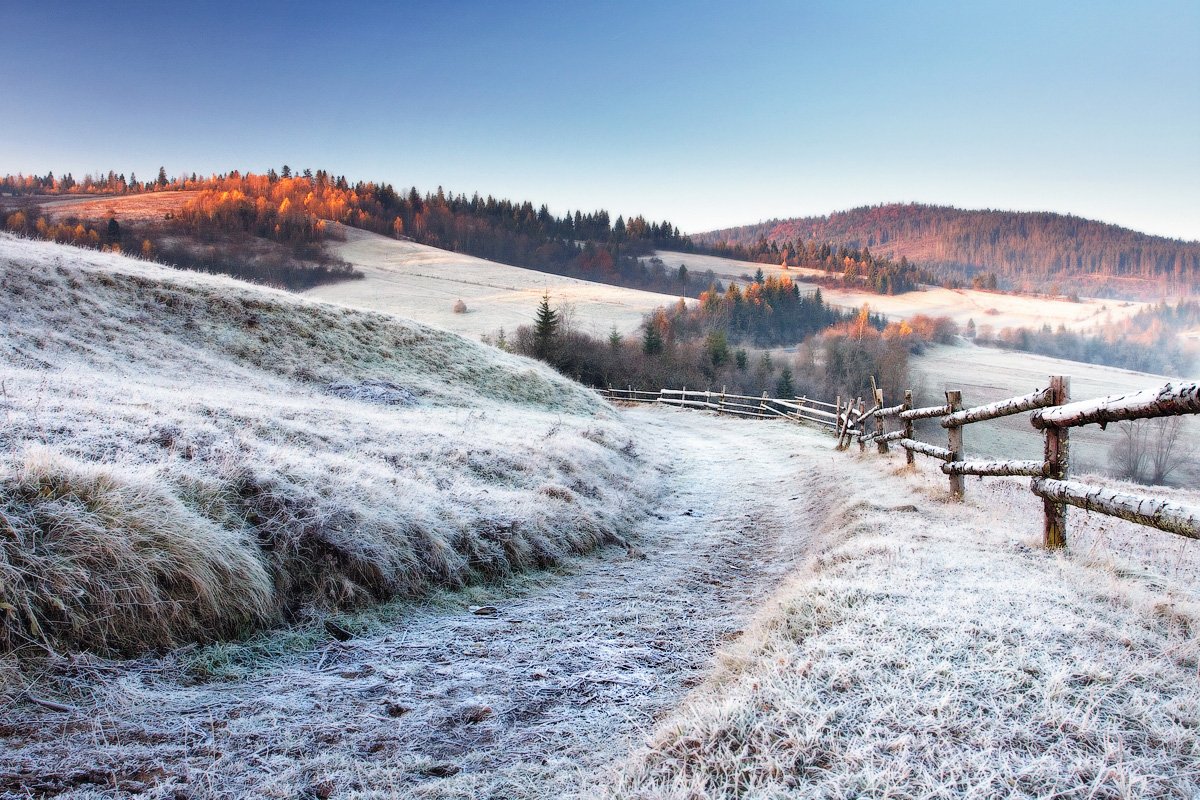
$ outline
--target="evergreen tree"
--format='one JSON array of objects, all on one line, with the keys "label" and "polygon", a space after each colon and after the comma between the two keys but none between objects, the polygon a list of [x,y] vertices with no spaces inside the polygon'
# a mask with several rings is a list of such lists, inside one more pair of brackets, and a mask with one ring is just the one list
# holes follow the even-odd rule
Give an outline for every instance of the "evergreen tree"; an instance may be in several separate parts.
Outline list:
[{"label": "evergreen tree", "polygon": [[622,342],[622,338],[614,323],[611,329],[608,339],[608,343],[611,350],[615,352],[620,350]]},{"label": "evergreen tree", "polygon": [[166,187],[168,183],[167,174],[164,167],[160,165],[160,167],[156,181],[156,185],[160,188]]},{"label": "evergreen tree", "polygon": [[550,307],[548,293],[543,295],[541,302],[536,313],[534,330],[535,350],[538,357],[543,360],[549,360],[553,344],[558,332],[559,322],[559,313]]},{"label": "evergreen tree", "polygon": [[795,396],[795,386],[793,380],[793,374],[791,368],[785,366],[782,371],[776,385],[776,395],[781,398],[789,399]]},{"label": "evergreen tree", "polygon": [[664,348],[664,343],[661,335],[656,325],[649,323],[646,327],[642,345],[643,353],[647,355],[657,355],[662,353]]}]

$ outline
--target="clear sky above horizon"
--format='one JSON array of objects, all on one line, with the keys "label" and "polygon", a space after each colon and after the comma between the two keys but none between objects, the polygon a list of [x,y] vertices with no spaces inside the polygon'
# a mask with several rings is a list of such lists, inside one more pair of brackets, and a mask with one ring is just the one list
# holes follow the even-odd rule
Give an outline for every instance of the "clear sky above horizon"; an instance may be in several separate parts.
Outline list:
[{"label": "clear sky above horizon", "polygon": [[578,208],[669,220],[689,232],[895,201],[1072,213],[1163,235],[1200,240],[1200,2],[835,2],[389,3],[348,5],[308,2],[86,3],[4,0],[1,5],[0,173],[133,172],[147,180],[163,165],[170,174],[312,167],[359,179],[547,202],[555,213]]}]

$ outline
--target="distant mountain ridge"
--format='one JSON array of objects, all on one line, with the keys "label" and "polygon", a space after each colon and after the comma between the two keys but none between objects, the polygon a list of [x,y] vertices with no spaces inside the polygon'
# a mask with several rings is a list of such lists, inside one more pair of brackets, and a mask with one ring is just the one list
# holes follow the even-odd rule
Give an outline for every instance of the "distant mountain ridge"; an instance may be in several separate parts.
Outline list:
[{"label": "distant mountain ridge", "polygon": [[823,216],[771,220],[761,223],[696,234],[691,237],[699,246],[716,247],[721,243],[753,249],[765,242],[780,247],[814,241],[853,248],[869,247],[873,254],[895,259],[903,257],[927,269],[967,281],[977,274],[995,273],[1002,288],[1041,289],[1056,285],[1061,289],[1122,296],[1151,296],[1195,292],[1200,284],[1200,243],[1150,235],[1114,225],[1058,213],[975,210],[911,203],[862,207]]}]

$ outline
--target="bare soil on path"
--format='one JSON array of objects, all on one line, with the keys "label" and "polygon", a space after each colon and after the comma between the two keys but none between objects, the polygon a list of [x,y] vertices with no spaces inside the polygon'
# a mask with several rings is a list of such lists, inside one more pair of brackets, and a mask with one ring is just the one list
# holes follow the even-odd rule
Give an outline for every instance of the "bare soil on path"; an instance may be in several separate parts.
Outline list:
[{"label": "bare soil on path", "polygon": [[78,709],[56,710],[24,701],[0,709],[0,796],[319,797],[539,798],[589,796],[610,777],[610,769],[712,670],[715,650],[738,634],[784,576],[804,561],[812,543],[796,478],[802,464],[826,442],[813,433],[788,424],[747,422],[658,408],[627,412],[647,456],[662,461],[665,474],[660,511],[630,536],[630,545],[576,561],[565,575],[544,574],[489,593],[476,589],[413,609],[364,636],[274,657],[237,680],[200,682],[181,677],[174,658],[110,666],[76,702]]}]

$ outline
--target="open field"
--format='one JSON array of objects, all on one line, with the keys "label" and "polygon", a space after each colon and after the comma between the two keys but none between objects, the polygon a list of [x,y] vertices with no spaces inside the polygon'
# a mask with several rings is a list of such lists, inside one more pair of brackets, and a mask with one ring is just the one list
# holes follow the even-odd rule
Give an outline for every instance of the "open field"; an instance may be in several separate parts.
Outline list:
[{"label": "open field", "polygon": [[[501,326],[510,334],[520,325],[531,324],[542,295],[548,292],[553,306],[573,306],[573,323],[578,329],[602,338],[615,326],[623,335],[636,330],[645,314],[662,305],[671,305],[677,297],[570,278],[502,264],[338,225],[346,241],[328,243],[330,252],[366,275],[365,279],[322,286],[306,292],[309,297],[395,314],[471,337],[495,333]],[[458,299],[465,301],[467,313],[455,313],[452,308]]]},{"label": "open field", "polygon": [[[1056,328],[1061,324],[1072,330],[1085,331],[1103,322],[1131,316],[1146,304],[1115,300],[1083,299],[1078,304],[1067,301],[980,291],[933,288],[891,296],[837,288],[821,288],[826,301],[841,306],[857,308],[867,304],[875,311],[896,319],[908,318],[918,314],[950,317],[962,326],[973,319],[977,326],[990,326],[997,330],[1006,327],[1040,328],[1046,323]],[[804,288],[814,286],[803,282],[806,275],[822,275],[818,271],[790,268],[785,271],[779,265],[760,264],[717,257],[658,250],[657,254],[668,269],[677,269],[680,264],[686,264],[690,270],[711,270],[724,280],[736,280],[761,268],[766,275],[788,275]]]},{"label": "open field", "polygon": [[77,217],[84,220],[101,221],[114,217],[121,221],[150,221],[162,219],[165,214],[177,212],[184,204],[198,193],[194,191],[170,191],[162,192],[96,197],[84,195],[70,196],[55,195],[29,198],[4,198],[1,202],[10,206],[34,202],[46,210],[51,218],[58,220],[68,217]]},{"label": "open field", "polygon": [[621,531],[645,512],[655,485],[618,417],[597,396],[541,365],[427,326],[372,312],[350,310],[219,277],[164,268],[117,255],[16,238],[0,234],[0,570],[0,683],[26,659],[83,650],[124,654],[245,634],[317,611],[353,607],[551,565],[569,555],[621,540]]},{"label": "open field", "polygon": [[[974,406],[1031,392],[1047,385],[1049,375],[1070,375],[1072,398],[1081,400],[1157,387],[1178,377],[1151,374],[963,343],[957,346],[934,345],[909,361],[912,380],[922,403],[935,404],[945,401],[941,393],[948,389],[962,389],[964,405]],[[1027,414],[970,426],[965,429],[965,448],[970,455],[1025,459],[1041,457],[1042,435],[1029,424]],[[1108,464],[1108,452],[1118,436],[1115,424],[1104,431],[1093,425],[1071,430],[1072,464],[1078,470],[1104,471]],[[1182,436],[1186,450],[1193,454],[1171,478],[1172,484],[1195,485],[1200,479],[1200,467],[1195,456],[1200,453],[1200,420],[1185,416]],[[945,431],[933,424],[923,437],[930,441],[943,439]]]}]

